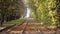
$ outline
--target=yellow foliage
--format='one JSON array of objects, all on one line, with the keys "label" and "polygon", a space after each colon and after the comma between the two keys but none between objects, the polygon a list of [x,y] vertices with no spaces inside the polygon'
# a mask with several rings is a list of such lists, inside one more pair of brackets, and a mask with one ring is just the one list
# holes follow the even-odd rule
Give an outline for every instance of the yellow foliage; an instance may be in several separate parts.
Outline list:
[{"label": "yellow foliage", "polygon": [[53,12],[51,11],[49,11],[49,15],[52,16],[53,16]]}]

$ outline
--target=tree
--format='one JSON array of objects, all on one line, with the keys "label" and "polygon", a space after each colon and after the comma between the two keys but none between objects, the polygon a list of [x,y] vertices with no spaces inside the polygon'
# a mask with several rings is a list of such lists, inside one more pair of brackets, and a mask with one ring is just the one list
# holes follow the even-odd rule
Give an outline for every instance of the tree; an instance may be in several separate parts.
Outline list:
[{"label": "tree", "polygon": [[17,19],[21,17],[21,13],[22,14],[25,12],[23,11],[25,7],[22,1],[23,0],[0,0],[0,13],[1,21],[1,25],[2,25],[4,21],[9,21]]},{"label": "tree", "polygon": [[28,0],[28,4],[31,9],[34,13],[34,17],[36,17],[36,19],[38,22],[42,22],[42,23],[47,25],[52,26],[52,28],[60,27],[60,15],[59,17],[60,13],[60,0]]}]

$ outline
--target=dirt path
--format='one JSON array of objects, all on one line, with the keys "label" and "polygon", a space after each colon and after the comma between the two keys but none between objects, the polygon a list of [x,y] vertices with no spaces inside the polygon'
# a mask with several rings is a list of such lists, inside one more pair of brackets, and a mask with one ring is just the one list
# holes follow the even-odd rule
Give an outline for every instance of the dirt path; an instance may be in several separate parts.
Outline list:
[{"label": "dirt path", "polygon": [[37,21],[31,20],[27,20],[26,22],[21,25],[18,25],[12,28],[7,30],[7,32],[6,30],[7,34],[60,34],[60,29],[59,31],[55,31],[51,29],[48,29],[46,26],[42,25],[41,24],[36,22]]}]

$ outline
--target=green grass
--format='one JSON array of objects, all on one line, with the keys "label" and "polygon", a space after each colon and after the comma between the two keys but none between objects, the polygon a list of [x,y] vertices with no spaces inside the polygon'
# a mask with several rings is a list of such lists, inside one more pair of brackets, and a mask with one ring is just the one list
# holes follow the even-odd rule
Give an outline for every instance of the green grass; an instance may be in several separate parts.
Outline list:
[{"label": "green grass", "polygon": [[3,24],[19,24],[23,23],[26,19],[25,18],[21,18],[19,19],[7,22],[3,22]]}]

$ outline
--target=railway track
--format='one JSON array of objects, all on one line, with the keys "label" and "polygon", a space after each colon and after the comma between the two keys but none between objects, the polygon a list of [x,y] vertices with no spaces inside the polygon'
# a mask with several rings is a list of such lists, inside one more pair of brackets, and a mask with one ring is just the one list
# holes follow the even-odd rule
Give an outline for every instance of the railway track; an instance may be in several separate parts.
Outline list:
[{"label": "railway track", "polygon": [[36,22],[32,20],[27,20],[26,22],[20,25],[18,25],[14,27],[12,27],[12,28],[7,30],[7,32],[6,30],[7,34],[60,34],[60,29],[59,31],[55,31],[51,29],[48,29],[46,26],[42,25],[41,24]]},{"label": "railway track", "polygon": [[25,22],[24,23],[20,25],[15,25],[17,26],[13,27],[12,28],[7,30],[7,33],[10,34],[22,34],[27,24],[27,21]]}]

